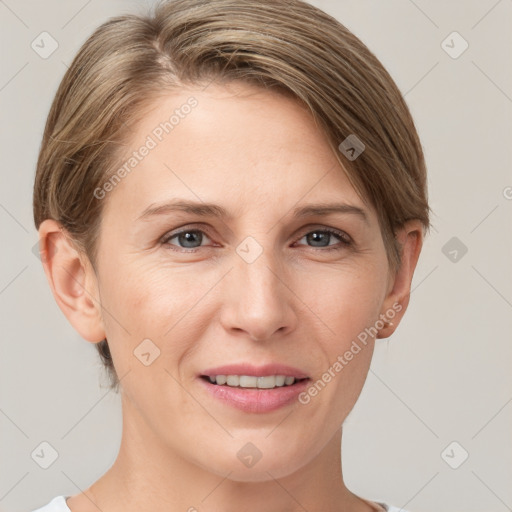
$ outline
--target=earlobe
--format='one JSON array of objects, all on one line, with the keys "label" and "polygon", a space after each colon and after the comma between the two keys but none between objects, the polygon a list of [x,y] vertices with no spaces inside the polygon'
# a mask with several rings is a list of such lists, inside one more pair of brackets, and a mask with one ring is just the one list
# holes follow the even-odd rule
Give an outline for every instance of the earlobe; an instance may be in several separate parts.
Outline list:
[{"label": "earlobe", "polygon": [[91,342],[98,342],[105,338],[103,323],[101,313],[101,306],[96,276],[92,267],[86,256],[80,253],[73,244],[69,236],[58,222],[48,218],[40,224],[39,231],[40,254],[46,276],[55,299],[65,316],[81,337]]},{"label": "earlobe", "polygon": [[418,220],[412,220],[406,222],[403,227],[397,231],[396,237],[401,247],[401,263],[392,280],[390,285],[390,289],[383,304],[383,310],[380,318],[386,317],[388,323],[378,333],[377,338],[387,338],[395,331],[408,306],[409,302],[412,281],[423,243],[423,224]]}]

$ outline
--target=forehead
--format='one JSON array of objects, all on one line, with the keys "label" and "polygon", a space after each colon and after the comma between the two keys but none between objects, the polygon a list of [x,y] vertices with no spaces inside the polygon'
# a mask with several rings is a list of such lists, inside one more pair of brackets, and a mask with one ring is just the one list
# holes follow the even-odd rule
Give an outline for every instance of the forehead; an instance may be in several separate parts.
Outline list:
[{"label": "forehead", "polygon": [[194,200],[236,202],[240,205],[258,202],[263,207],[269,203],[269,199],[284,206],[295,203],[302,198],[314,200],[339,200],[341,195],[352,204],[364,205],[341,168],[324,134],[318,127],[309,111],[292,98],[242,83],[224,85],[211,85],[203,90],[199,88],[181,89],[156,98],[133,131],[121,164],[127,172],[110,196],[123,195],[130,204],[141,206],[145,203],[162,201],[171,196],[187,197]]},{"label": "forehead", "polygon": [[227,143],[236,148],[244,148],[243,157],[247,159],[254,155],[260,155],[268,150],[285,151],[293,146],[293,153],[306,154],[314,152],[317,157],[319,152],[330,152],[326,137],[316,124],[310,112],[298,100],[282,94],[241,82],[223,84],[212,84],[204,88],[183,88],[155,98],[150,104],[146,114],[135,128],[129,141],[132,147],[149,136],[154,140],[158,147],[173,145],[179,139],[180,148],[184,150],[195,149],[203,152],[221,149],[227,156],[233,153]]}]

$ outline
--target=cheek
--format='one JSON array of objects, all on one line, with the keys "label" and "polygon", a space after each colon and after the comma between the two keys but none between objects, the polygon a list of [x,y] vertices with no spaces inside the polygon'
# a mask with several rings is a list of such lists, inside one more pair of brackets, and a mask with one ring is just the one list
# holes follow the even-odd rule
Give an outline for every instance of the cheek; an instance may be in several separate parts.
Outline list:
[{"label": "cheek", "polygon": [[[205,297],[218,280],[213,275],[207,276],[195,271],[191,272],[193,267],[165,269],[156,266],[150,267],[138,264],[128,265],[111,265],[111,272],[105,272],[102,281],[102,304],[104,308],[103,314],[107,335],[113,358],[120,373],[139,369],[140,363],[132,356],[144,347],[158,355],[153,364],[155,369],[161,367],[171,369],[187,352],[200,337],[209,313],[205,312],[206,301]],[[142,340],[151,340],[156,348],[152,344]]]},{"label": "cheek", "polygon": [[324,425],[327,432],[333,434],[352,409],[360,394],[367,376],[373,353],[375,333],[370,330],[379,316],[382,296],[379,286],[382,282],[375,286],[377,279],[373,273],[344,272],[339,278],[309,283],[310,310],[318,313],[321,328],[325,335],[318,336],[316,346],[307,348],[322,353],[322,363],[320,371],[302,397],[302,402],[308,409],[308,421]]},{"label": "cheek", "polygon": [[134,330],[146,335],[150,330],[154,335],[159,328],[164,330],[159,333],[159,337],[165,332],[198,301],[207,289],[207,284],[197,271],[191,271],[191,267],[183,268],[163,268],[158,265],[151,265],[138,262],[127,262],[112,266],[111,271],[105,274],[103,279],[104,287],[103,302],[107,304],[121,316],[127,324],[132,324]]},{"label": "cheek", "polygon": [[[338,270],[328,277],[307,280],[304,284],[303,292],[308,299],[306,303],[317,316],[326,335],[317,337],[319,345],[316,349],[321,350],[325,357],[323,373],[317,377],[321,381],[317,387],[324,399],[331,401],[337,413],[336,417],[341,418],[348,414],[360,393],[368,372],[373,352],[376,322],[379,318],[387,280],[384,266],[367,264],[358,268]],[[324,395],[324,385],[328,390]]]},{"label": "cheek", "polygon": [[340,342],[348,343],[366,328],[374,324],[378,317],[385,293],[386,277],[380,265],[373,266],[368,264],[348,269],[331,269],[328,275],[313,275],[301,285],[301,297],[304,301],[325,325],[332,336]]}]

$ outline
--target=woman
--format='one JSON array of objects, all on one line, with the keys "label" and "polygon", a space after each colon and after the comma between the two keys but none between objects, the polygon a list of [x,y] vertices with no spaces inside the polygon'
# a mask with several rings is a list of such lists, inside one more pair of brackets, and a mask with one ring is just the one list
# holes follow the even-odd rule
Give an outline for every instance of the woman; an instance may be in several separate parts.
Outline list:
[{"label": "woman", "polygon": [[84,44],[61,83],[49,115],[40,152],[34,190],[34,213],[45,272],[57,303],[78,333],[97,347],[115,390],[121,390],[123,429],[120,452],[112,467],[83,493],[57,497],[40,511],[104,512],[160,510],[393,511],[395,507],[355,495],[344,485],[341,463],[342,424],[356,402],[368,372],[376,339],[390,337],[407,309],[412,277],[429,223],[425,163],[413,121],[397,87],[374,55],[345,27],[321,11],[298,0],[179,0],[161,3],[150,17],[124,16],[107,21]]}]

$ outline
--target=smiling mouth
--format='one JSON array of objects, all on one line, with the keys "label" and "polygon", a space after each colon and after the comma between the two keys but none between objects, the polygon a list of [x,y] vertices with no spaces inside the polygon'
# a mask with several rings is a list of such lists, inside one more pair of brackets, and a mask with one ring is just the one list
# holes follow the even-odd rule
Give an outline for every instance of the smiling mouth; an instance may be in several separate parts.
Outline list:
[{"label": "smiling mouth", "polygon": [[297,378],[289,376],[280,375],[266,376],[230,375],[223,375],[211,376],[201,375],[202,379],[214,385],[243,389],[269,389],[289,387],[303,381],[308,380],[308,378]]}]

